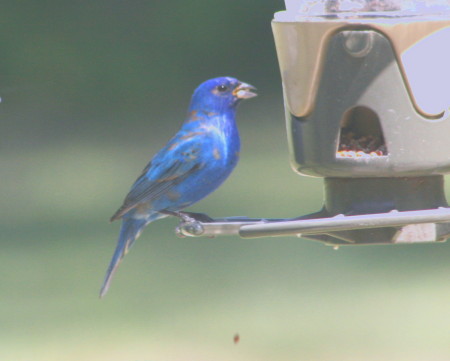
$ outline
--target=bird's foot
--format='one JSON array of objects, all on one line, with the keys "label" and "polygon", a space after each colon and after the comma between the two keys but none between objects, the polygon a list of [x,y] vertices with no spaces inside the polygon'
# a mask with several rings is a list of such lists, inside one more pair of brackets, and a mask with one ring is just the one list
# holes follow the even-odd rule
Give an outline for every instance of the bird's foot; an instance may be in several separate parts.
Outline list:
[{"label": "bird's foot", "polygon": [[214,220],[205,214],[201,213],[187,212],[175,211],[165,210],[160,212],[164,214],[177,217],[181,219],[180,224],[176,228],[175,232],[179,237],[196,236],[200,236],[205,231],[201,223],[213,222]]},{"label": "bird's foot", "polygon": [[163,211],[159,211],[162,213],[180,218],[183,222],[189,223],[198,222],[212,222],[215,220],[213,219],[207,215],[202,213],[189,212],[173,211],[165,210]]}]

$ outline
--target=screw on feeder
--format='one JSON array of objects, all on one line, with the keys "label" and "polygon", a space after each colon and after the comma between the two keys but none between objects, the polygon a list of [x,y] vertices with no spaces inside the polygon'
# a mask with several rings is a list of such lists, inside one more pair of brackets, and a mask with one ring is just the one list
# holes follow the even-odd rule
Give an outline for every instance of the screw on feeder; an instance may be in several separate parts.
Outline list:
[{"label": "screw on feeder", "polygon": [[176,234],[180,237],[188,237],[201,236],[204,232],[204,228],[200,222],[198,221],[192,220],[188,220],[190,221],[183,221],[182,226],[181,225],[177,226],[176,231],[175,229]]},{"label": "screw on feeder", "polygon": [[343,44],[346,51],[351,55],[355,57],[363,57],[367,55],[371,51],[373,44],[373,32],[367,31],[343,31]]}]

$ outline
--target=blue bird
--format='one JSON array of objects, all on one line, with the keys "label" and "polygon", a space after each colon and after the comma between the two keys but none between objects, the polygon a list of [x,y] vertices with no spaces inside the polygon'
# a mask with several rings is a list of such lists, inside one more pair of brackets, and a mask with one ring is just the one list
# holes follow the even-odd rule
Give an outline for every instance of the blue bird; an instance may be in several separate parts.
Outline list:
[{"label": "blue bird", "polygon": [[188,111],[187,117],[178,133],[157,153],[144,169],[125,198],[123,204],[111,218],[111,222],[122,218],[122,223],[116,248],[106,274],[100,293],[100,297],[104,296],[108,290],[112,278],[120,262],[147,225],[156,220],[172,215],[183,217],[181,210],[197,202],[218,188],[230,174],[238,162],[240,147],[240,139],[235,120],[236,107],[241,100],[251,98],[257,95],[253,86],[230,77],[220,77],[205,81],[194,91]]}]

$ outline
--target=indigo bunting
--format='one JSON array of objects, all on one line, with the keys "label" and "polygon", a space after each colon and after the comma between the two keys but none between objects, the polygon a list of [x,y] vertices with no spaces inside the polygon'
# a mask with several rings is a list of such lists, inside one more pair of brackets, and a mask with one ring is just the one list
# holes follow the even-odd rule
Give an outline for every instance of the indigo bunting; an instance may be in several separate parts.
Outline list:
[{"label": "indigo bunting", "polygon": [[197,202],[218,188],[230,174],[238,162],[240,147],[240,139],[235,120],[236,107],[241,100],[251,98],[257,95],[254,87],[231,77],[220,77],[205,81],[194,91],[190,104],[187,117],[178,133],[157,153],[144,169],[125,198],[123,204],[111,218],[111,222],[122,218],[122,223],[116,248],[106,274],[100,293],[100,297],[104,296],[108,289],[112,278],[120,262],[147,225],[156,220],[172,215],[183,217],[181,210]]}]

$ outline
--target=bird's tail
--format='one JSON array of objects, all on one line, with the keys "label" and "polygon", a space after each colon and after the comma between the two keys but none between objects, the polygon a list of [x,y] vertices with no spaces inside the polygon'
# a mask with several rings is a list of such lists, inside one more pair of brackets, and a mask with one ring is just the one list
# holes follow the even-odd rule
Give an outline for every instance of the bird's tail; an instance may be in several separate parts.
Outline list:
[{"label": "bird's tail", "polygon": [[112,258],[108,267],[104,281],[100,291],[100,299],[106,294],[108,290],[113,276],[119,266],[120,262],[134,243],[141,233],[143,229],[150,221],[143,219],[135,219],[130,217],[128,218],[123,218],[118,240],[117,245]]}]

